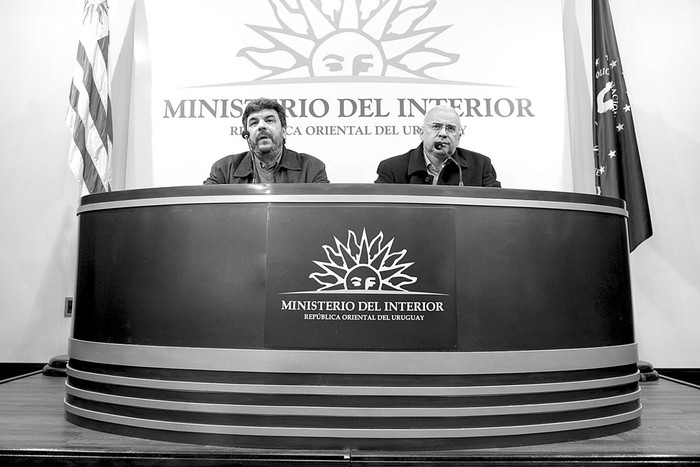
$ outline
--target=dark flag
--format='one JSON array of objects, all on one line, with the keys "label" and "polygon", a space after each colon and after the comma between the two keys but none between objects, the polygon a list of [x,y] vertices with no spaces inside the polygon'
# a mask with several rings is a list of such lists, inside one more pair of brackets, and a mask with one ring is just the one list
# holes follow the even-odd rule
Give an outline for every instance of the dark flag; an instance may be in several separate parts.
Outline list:
[{"label": "dark flag", "polygon": [[596,188],[598,194],[622,199],[627,202],[630,252],[653,234],[646,192],[631,110],[610,11],[608,0],[593,0],[593,57],[594,61],[593,88],[593,139],[596,168]]}]

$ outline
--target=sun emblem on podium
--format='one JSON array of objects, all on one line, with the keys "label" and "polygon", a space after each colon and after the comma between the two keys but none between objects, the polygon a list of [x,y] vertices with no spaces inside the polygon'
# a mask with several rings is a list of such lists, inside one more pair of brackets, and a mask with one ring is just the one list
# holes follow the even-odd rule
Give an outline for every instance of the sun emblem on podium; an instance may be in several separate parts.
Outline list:
[{"label": "sun emblem on podium", "polygon": [[322,285],[317,291],[397,291],[406,292],[403,287],[416,282],[416,277],[410,276],[404,273],[414,262],[402,262],[406,254],[406,249],[392,252],[393,238],[385,244],[383,231],[370,240],[364,229],[359,239],[355,232],[348,230],[348,239],[344,244],[334,236],[335,248],[326,244],[322,247],[327,257],[327,261],[314,261],[323,271],[310,274],[310,278]]},{"label": "sun emblem on podium", "polygon": [[430,47],[426,44],[451,26],[421,28],[420,24],[435,8],[436,0],[377,0],[371,1],[349,0],[268,0],[279,27],[247,25],[273,45],[269,48],[245,47],[238,52],[238,56],[245,57],[256,66],[268,72],[262,79],[317,78],[321,77],[349,81],[381,77],[408,78],[430,78],[425,72],[430,68],[449,65],[457,61],[459,54],[445,52],[437,48]]}]

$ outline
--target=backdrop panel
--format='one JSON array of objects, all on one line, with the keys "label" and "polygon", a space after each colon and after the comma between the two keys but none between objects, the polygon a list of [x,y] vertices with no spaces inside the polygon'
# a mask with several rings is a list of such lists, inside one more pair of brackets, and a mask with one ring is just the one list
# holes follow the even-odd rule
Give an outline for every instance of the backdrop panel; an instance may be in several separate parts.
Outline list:
[{"label": "backdrop panel", "polygon": [[248,100],[262,96],[278,99],[289,110],[288,146],[318,156],[327,163],[331,182],[373,182],[378,161],[417,146],[424,111],[437,104],[450,104],[460,113],[465,130],[461,145],[491,156],[505,187],[569,191],[562,174],[565,149],[565,78],[560,1],[556,0],[529,1],[501,0],[486,2],[472,0],[408,1],[267,1],[253,2],[208,0],[199,2],[182,0],[159,2],[146,0],[142,21],[137,21],[136,41],[140,59],[136,60],[136,76],[150,76],[151,80],[136,79],[136,95],[151,95],[149,120],[152,140],[154,186],[197,185],[205,179],[212,163],[220,157],[247,149],[240,136],[242,112]]}]

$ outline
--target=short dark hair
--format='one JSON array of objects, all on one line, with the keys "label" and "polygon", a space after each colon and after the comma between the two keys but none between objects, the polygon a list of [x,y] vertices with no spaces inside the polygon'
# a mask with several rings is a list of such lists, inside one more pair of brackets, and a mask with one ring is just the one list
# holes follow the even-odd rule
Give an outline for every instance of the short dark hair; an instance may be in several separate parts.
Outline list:
[{"label": "short dark hair", "polygon": [[244,128],[247,129],[247,120],[250,114],[256,112],[267,109],[273,110],[277,113],[282,126],[284,129],[286,126],[286,115],[285,110],[276,100],[265,98],[257,98],[249,102],[244,111],[242,118]]}]

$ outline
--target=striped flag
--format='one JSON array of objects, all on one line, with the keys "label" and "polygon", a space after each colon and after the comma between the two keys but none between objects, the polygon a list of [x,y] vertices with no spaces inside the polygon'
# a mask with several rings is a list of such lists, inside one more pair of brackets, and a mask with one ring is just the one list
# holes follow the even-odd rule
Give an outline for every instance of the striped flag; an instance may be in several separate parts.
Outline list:
[{"label": "striped flag", "polygon": [[628,220],[630,252],[653,234],[647,196],[630,104],[609,6],[608,0],[593,0],[593,96],[594,150],[596,166],[596,185],[598,194],[619,198],[625,200],[629,216]]},{"label": "striped flag", "polygon": [[111,170],[112,126],[108,53],[110,39],[107,0],[85,0],[83,16],[83,22],[77,54],[77,62],[71,86],[66,124],[73,135],[69,151],[69,165],[78,180],[82,181],[83,195],[91,193],[110,191]]}]

